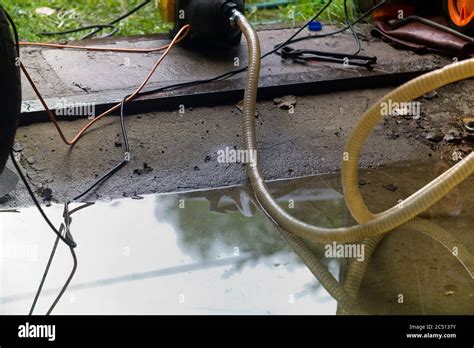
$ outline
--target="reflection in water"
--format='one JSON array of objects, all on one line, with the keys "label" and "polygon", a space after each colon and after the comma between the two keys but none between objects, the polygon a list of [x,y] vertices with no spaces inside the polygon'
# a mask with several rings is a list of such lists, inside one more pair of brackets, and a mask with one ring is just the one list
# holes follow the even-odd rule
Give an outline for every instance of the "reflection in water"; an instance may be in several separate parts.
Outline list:
[{"label": "reflection in water", "polygon": [[[244,186],[217,190],[165,195],[150,195],[141,200],[119,200],[111,202],[100,202],[73,215],[72,229],[78,248],[79,268],[70,288],[57,308],[57,314],[336,314],[337,304],[282,239],[269,219],[258,209],[250,190]],[[474,313],[474,282],[455,258],[433,240],[421,234],[401,228],[387,235],[375,252],[365,274],[361,276],[360,296],[357,300],[365,312],[381,314],[462,314]],[[0,314],[25,314],[29,308],[54,239],[34,208],[26,208],[15,214],[0,213]],[[273,182],[270,187],[278,202],[293,215],[307,222],[327,227],[347,226],[354,223],[345,207],[338,175],[324,175],[293,180]],[[362,192],[373,211],[382,211],[409,195],[432,178],[426,175],[446,168],[442,165],[426,164],[397,166],[362,172],[361,178]],[[473,181],[471,177],[456,191],[424,215],[444,228],[474,252]],[[63,283],[72,264],[67,248],[62,248],[57,255],[38,307],[38,314],[49,306]],[[336,277],[344,280],[348,266],[354,259],[327,258],[324,245],[310,244],[311,251]],[[62,206],[52,206],[48,210],[54,221],[61,221]]]}]

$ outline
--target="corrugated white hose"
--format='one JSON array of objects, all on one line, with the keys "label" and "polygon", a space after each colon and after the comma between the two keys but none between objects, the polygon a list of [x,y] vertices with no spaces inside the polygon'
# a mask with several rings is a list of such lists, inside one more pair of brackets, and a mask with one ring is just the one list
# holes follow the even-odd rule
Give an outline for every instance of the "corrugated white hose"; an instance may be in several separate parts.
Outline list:
[{"label": "corrugated white hose", "polygon": [[[301,238],[321,243],[330,243],[334,242],[345,243],[361,241],[367,238],[386,233],[406,223],[436,203],[451,190],[474,172],[474,153],[470,155],[401,203],[383,213],[375,215],[368,210],[364,203],[358,187],[358,175],[357,171],[362,147],[368,136],[381,119],[380,105],[391,100],[395,102],[410,101],[444,85],[473,76],[474,76],[474,59],[458,63],[420,77],[398,88],[386,96],[364,114],[350,137],[342,166],[344,194],[351,211],[357,219],[366,222],[355,226],[332,229],[313,226],[297,219],[289,214],[277,204],[269,192],[258,164],[255,123],[254,119],[260,69],[260,45],[257,34],[242,14],[236,14],[234,20],[246,38],[249,48],[249,62],[244,99],[243,115],[244,147],[250,157],[250,162],[247,167],[250,182],[257,198],[265,212],[280,226]],[[472,257],[463,261],[465,267],[472,267]],[[447,240],[443,245],[456,243],[445,236],[441,237]],[[425,232],[436,239],[440,239],[429,230]]]}]

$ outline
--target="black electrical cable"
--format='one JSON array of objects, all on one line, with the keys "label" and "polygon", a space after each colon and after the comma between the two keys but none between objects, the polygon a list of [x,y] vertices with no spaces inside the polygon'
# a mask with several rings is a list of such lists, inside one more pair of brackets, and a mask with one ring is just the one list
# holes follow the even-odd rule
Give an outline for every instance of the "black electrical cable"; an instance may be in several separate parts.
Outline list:
[{"label": "black electrical cable", "polygon": [[[41,293],[46,279],[49,272],[50,267],[54,258],[59,241],[59,237],[56,237],[54,245],[51,253],[45,270],[43,273],[43,275],[36,293],[31,307],[28,315],[30,316],[33,315],[36,305]],[[61,225],[60,232],[62,232],[63,227],[65,226]]]},{"label": "black electrical cable", "polygon": [[[45,270],[38,288],[33,302],[29,312],[29,316],[33,315],[36,305],[41,293],[51,265],[55,255],[57,249],[58,243],[60,239],[57,236],[52,250]],[[94,204],[92,203],[85,203],[79,207],[74,209],[69,212],[69,215],[72,215],[77,212]],[[75,266],[73,267],[74,273],[77,268],[77,257],[74,261],[74,256],[73,258]],[[64,223],[60,226],[59,232],[61,233],[64,231],[65,227]],[[68,279],[70,278],[72,279],[71,275]],[[69,284],[69,282],[66,283]],[[61,292],[64,293],[64,291]]]},{"label": "black electrical cable", "polygon": [[125,151],[123,160],[115,166],[100,178],[92,185],[90,187],[74,198],[72,202],[78,201],[88,194],[98,186],[107,180],[116,173],[127,164],[130,160],[130,149],[127,132],[126,130],[124,118],[125,113],[125,109],[126,99],[130,96],[125,96],[122,101],[120,112],[120,123],[122,136],[124,143],[125,147]]},{"label": "black electrical cable", "polygon": [[112,25],[117,23],[130,16],[151,2],[151,0],[145,0],[144,2],[138,5],[134,8],[125,14],[117,18],[108,24]]},{"label": "black electrical cable", "polygon": [[11,150],[10,155],[12,162],[28,192],[33,201],[43,218],[52,230],[64,243],[70,247],[74,248],[78,245],[72,240],[69,240],[64,237],[61,234],[52,223],[42,208],[31,187],[26,179],[17,162],[14,154]]},{"label": "black electrical cable", "polygon": [[[72,241],[70,231],[71,215],[78,211],[91,205],[93,203],[87,203],[73,210],[69,210],[69,205],[74,202],[79,200],[84,197],[115,174],[129,162],[130,158],[130,149],[128,137],[125,125],[125,109],[126,99],[130,96],[125,96],[122,101],[120,112],[120,123],[125,149],[124,159],[105,174],[87,189],[77,196],[71,201],[66,203],[65,206],[63,215],[64,221],[60,229],[61,233],[65,229],[67,237],[68,235]],[[51,264],[54,258],[57,248],[58,240],[60,239],[57,238],[50,255],[48,263],[43,275],[30,311],[30,316],[33,312],[50,269]],[[72,271],[62,289],[46,314],[50,315],[68,287],[77,269],[77,258],[74,249],[70,248],[71,253],[74,261],[74,265]]]},{"label": "black electrical cable", "polygon": [[[346,26],[342,28],[333,32],[322,34],[315,34],[298,38],[294,39],[287,43],[288,45],[294,43],[302,41],[328,37],[336,35],[344,32],[351,28],[348,26]],[[369,9],[365,12],[353,22],[352,21],[352,26],[356,25],[359,23],[371,14],[376,10],[387,3],[387,0],[382,0],[382,1],[378,3]]]},{"label": "black electrical cable", "polygon": [[[134,8],[125,14],[108,23],[109,25],[113,25],[125,19],[133,14],[151,2],[151,0],[145,0],[145,1]],[[81,38],[81,40],[83,40],[92,37],[96,34],[102,30],[103,29],[95,29],[90,33]]]},{"label": "black electrical cable", "polygon": [[114,27],[116,26],[107,24],[103,25],[97,24],[99,25],[91,25],[73,29],[68,30],[64,31],[54,32],[40,32],[39,35],[48,36],[56,36],[70,34],[80,32],[85,30],[94,29],[95,29],[116,28]]},{"label": "black electrical cable", "polygon": [[[47,264],[30,310],[29,315],[33,314],[35,308],[45,282],[55,255],[59,241],[60,239],[69,247],[73,260],[73,268],[70,274],[60,292],[49,309],[46,315],[50,315],[68,287],[74,276],[78,265],[77,257],[74,248],[78,246],[74,241],[70,232],[70,216],[76,212],[91,205],[91,203],[87,203],[73,210],[69,211],[69,205],[71,202],[66,203],[63,215],[64,221],[59,230],[57,230],[44,211],[41,206],[19,165],[16,160],[12,149],[10,152],[12,162],[34,203],[48,225],[56,235],[56,239]],[[130,158],[130,148],[124,119],[126,99],[130,96],[126,96],[122,101],[120,115],[120,121],[122,136],[123,137],[126,151],[123,160],[98,180],[90,187],[85,191],[73,199],[73,202],[79,200],[85,196],[98,186],[107,180],[129,162]],[[13,29],[16,47],[19,57],[19,38],[16,26],[9,14],[5,11],[7,17]],[[61,234],[65,230],[65,237]]]},{"label": "black electrical cable", "polygon": [[136,7],[107,24],[102,24],[90,25],[68,30],[59,32],[41,32],[40,35],[51,36],[57,36],[75,33],[91,29],[95,29],[92,32],[82,37],[81,40],[89,38],[95,35],[99,32],[107,28],[113,28],[112,32],[103,37],[109,37],[113,35],[120,30],[114,25],[130,16],[151,2],[151,0],[147,0],[142,3],[136,6]]},{"label": "black electrical cable", "polygon": [[301,27],[292,35],[284,42],[278,45],[272,50],[268,52],[262,56],[262,59],[276,52],[280,49],[286,46],[297,36],[315,20],[332,4],[333,0],[329,0],[314,16]]},{"label": "black electrical cable", "polygon": [[103,35],[99,37],[96,38],[100,39],[109,38],[113,36],[118,32],[119,32],[120,29],[117,27],[115,27],[111,32]]},{"label": "black electrical cable", "polygon": [[[62,288],[60,292],[47,312],[46,315],[49,316],[52,312],[57,304],[60,300],[67,289],[74,276],[77,269],[78,263],[76,254],[74,248],[70,248],[70,250],[73,260],[73,268],[66,282]],[[51,256],[54,257],[54,254]]]},{"label": "black electrical cable", "polygon": [[361,41],[357,33],[351,23],[351,22],[348,11],[347,4],[347,0],[344,0],[343,6],[344,8],[344,14],[347,26],[351,29],[350,30],[352,33],[356,42],[357,48],[356,53],[355,51],[354,55],[358,55],[361,52],[362,48]]},{"label": "black electrical cable", "polygon": [[[65,204],[64,215],[64,224],[61,226],[66,230],[66,234],[70,236],[70,226],[71,220],[70,216],[75,212],[90,205],[90,203],[87,203],[83,206],[70,211],[69,206],[72,202],[77,201],[84,197],[93,190],[109,179],[129,162],[130,158],[130,149],[128,137],[125,125],[125,109],[126,99],[130,96],[125,96],[122,101],[120,112],[120,126],[125,148],[124,159],[118,164],[105,174],[86,190],[74,198],[73,201]],[[60,293],[46,314],[50,315],[64,293],[71,281],[77,269],[77,258],[73,249],[71,247],[71,253],[73,257],[74,263],[72,271]],[[56,251],[56,243],[50,255],[50,262],[51,262]],[[44,273],[42,283],[46,277],[49,270],[49,265]]]}]

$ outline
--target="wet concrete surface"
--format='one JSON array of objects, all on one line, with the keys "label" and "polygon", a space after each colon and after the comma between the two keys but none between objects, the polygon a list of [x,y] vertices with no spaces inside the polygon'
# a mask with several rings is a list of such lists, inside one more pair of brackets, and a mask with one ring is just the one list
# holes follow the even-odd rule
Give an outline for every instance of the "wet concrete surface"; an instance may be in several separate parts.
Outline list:
[{"label": "wet concrete surface", "polygon": [[[128,165],[91,195],[88,199],[114,198],[144,194],[220,187],[247,183],[246,168],[241,164],[222,164],[217,162],[217,152],[226,148],[242,149],[242,114],[235,106],[220,106],[211,108],[187,108],[183,115],[179,110],[129,116],[126,121],[131,147],[131,161]],[[257,124],[261,164],[267,179],[281,179],[332,172],[339,170],[345,143],[355,123],[367,108],[390,90],[378,89],[335,93],[325,95],[298,97],[294,113],[280,109],[271,102],[259,102]],[[462,119],[471,115],[473,82],[465,81],[441,89],[434,98],[421,98],[421,116],[415,120],[411,117],[399,116],[390,117],[376,128],[365,147],[361,161],[361,168],[376,167],[404,160],[425,160],[432,157],[454,162],[472,150],[472,137],[462,131]],[[21,163],[36,191],[42,188],[52,189],[52,202],[65,202],[78,194],[123,158],[124,149],[121,137],[118,117],[111,116],[101,121],[72,148],[65,147],[51,123],[41,123],[19,128],[16,140]],[[2,208],[28,206],[31,201],[20,183],[16,189],[0,201]],[[462,135],[458,142],[452,143],[442,140],[435,142],[427,139],[428,133],[439,130],[447,134],[453,129],[460,131]],[[76,134],[88,120],[59,123],[69,138]],[[144,163],[149,168],[143,172]]]},{"label": "wet concrete surface", "polygon": [[[242,114],[235,106],[187,109],[185,113],[165,112],[127,117],[126,123],[131,149],[131,162],[89,198],[132,196],[141,194],[221,187],[245,183],[247,179],[245,167],[241,164],[222,164],[217,162],[217,152],[228,147],[242,149]],[[334,171],[339,169],[346,140],[354,124],[368,105],[388,91],[378,90],[299,98],[294,114],[279,109],[271,102],[259,103],[258,131],[260,156],[266,177],[272,179],[294,177]],[[23,146],[21,153],[21,163],[35,188],[46,187],[53,189],[53,201],[63,202],[78,194],[123,158],[124,148],[116,146],[122,142],[118,117],[113,116],[103,120],[72,148],[64,146],[51,123],[36,124],[20,128],[15,140]],[[362,163],[366,167],[408,159],[426,159],[432,151],[428,146],[424,146],[403,136],[397,139],[389,139],[381,126],[375,133],[367,147]],[[20,184],[17,189],[3,203],[7,206],[28,205],[30,201]],[[87,120],[60,123],[71,138]],[[134,170],[143,168],[145,162],[152,170],[140,175]]]},{"label": "wet concrete surface", "polygon": [[[71,230],[78,245],[76,250],[79,262],[76,276],[56,309],[55,314],[294,314],[335,315],[339,306],[277,234],[274,226],[258,208],[248,187],[240,186],[208,191],[196,191],[98,202],[74,214]],[[396,229],[386,236],[376,251],[363,278],[358,300],[369,314],[473,314],[474,283],[466,270],[450,252],[433,240],[415,231]],[[34,208],[24,208],[16,212],[0,213],[3,228],[0,261],[0,314],[23,314],[28,311],[55,238]],[[288,212],[304,221],[326,227],[348,226],[354,223],[344,205],[339,175],[324,175],[270,183],[271,192]],[[416,191],[448,167],[445,161],[433,160],[427,162],[409,162],[361,172],[361,190],[370,209],[375,213],[387,209]],[[442,227],[465,245],[470,252],[474,252],[474,209],[473,178],[470,177],[448,196],[422,216]],[[45,312],[60,289],[71,268],[71,257],[66,247],[61,244],[35,313]],[[326,255],[326,245],[314,244],[311,249],[338,279],[344,279],[347,261],[357,262],[354,257],[342,258]],[[46,210],[56,224],[61,221],[62,206],[54,205]],[[387,183],[396,189],[387,189]]]}]

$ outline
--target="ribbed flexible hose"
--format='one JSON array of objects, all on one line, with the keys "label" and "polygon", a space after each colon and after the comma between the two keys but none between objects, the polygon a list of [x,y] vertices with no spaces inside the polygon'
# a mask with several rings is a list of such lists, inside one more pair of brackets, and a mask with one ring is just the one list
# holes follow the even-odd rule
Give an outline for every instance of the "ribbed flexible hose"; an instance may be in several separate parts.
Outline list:
[{"label": "ribbed flexible hose", "polygon": [[[463,62],[452,64],[436,71],[424,75],[407,83],[388,94],[371,107],[358,122],[350,137],[346,146],[345,159],[342,164],[342,178],[345,198],[352,215],[358,221],[367,221],[389,215],[398,212],[396,216],[408,222],[407,216],[413,217],[424,211],[441,199],[453,188],[471,175],[474,171],[474,153],[471,154],[400,204],[381,214],[374,214],[369,211],[362,198],[358,185],[358,173],[359,159],[363,145],[372,131],[382,119],[381,106],[388,102],[397,103],[408,102],[424,95],[429,92],[451,83],[474,76],[474,58]],[[418,214],[411,213],[409,208],[415,209]]]},{"label": "ribbed flexible hose", "polygon": [[[301,238],[294,234],[287,231],[279,226],[276,228],[281,237],[285,240],[295,253],[300,257],[303,262],[326,290],[337,302],[346,314],[366,314],[355,299],[343,287],[328,270],[326,266],[319,260],[313,252]],[[244,115],[252,110],[254,116],[257,88],[252,87],[255,83],[258,87],[258,83],[260,68],[260,47],[258,37],[256,33],[246,19],[245,16],[238,11],[234,11],[234,20],[243,32],[249,43],[249,56],[250,58],[247,79],[246,97],[244,101],[244,110],[247,110]],[[252,97],[247,97],[249,92]],[[250,40],[251,36],[254,39]],[[251,119],[253,122],[253,115]]]},{"label": "ribbed flexible hose", "polygon": [[[363,199],[358,186],[358,160],[364,143],[372,130],[383,119],[379,108],[386,102],[407,102],[417,98],[431,91],[456,81],[474,76],[474,61],[473,59],[452,65],[420,77],[395,90],[387,95],[369,109],[358,123],[350,137],[347,145],[345,155],[348,160],[343,162],[342,169],[342,178],[346,203],[352,215],[359,224],[363,224],[386,214],[390,214],[396,207],[380,214],[374,214],[370,212]],[[421,218],[417,218],[407,222],[404,227],[426,234],[439,242],[461,262],[472,278],[474,278],[474,258],[464,245],[438,225]],[[383,237],[375,236],[364,241],[365,249],[367,254],[364,262],[354,262],[349,268],[344,286],[350,295],[356,298],[364,275],[372,254],[380,243]],[[415,196],[427,191],[432,187],[438,187],[438,191],[433,190],[430,197],[425,200],[428,205],[430,200],[437,201],[450,191],[455,186],[442,188],[442,180],[447,180],[454,175],[449,171],[439,177],[409,198],[411,200],[415,199]],[[458,183],[472,174],[473,152],[462,162],[454,169],[460,171]],[[454,184],[457,179],[452,179]],[[457,253],[453,253],[456,247]]]},{"label": "ribbed flexible hose", "polygon": [[[385,233],[401,225],[429,236],[441,243],[452,253],[456,247],[458,251],[456,256],[474,279],[474,266],[473,257],[465,247],[449,233],[432,222],[415,217],[438,201],[453,188],[473,173],[474,158],[472,153],[465,159],[397,206],[381,214],[372,214],[365,205],[358,187],[358,162],[362,146],[370,133],[382,117],[378,105],[391,100],[397,102],[410,101],[444,85],[474,75],[474,61],[465,62],[460,66],[452,66],[416,79],[392,92],[369,110],[359,122],[350,138],[344,158],[342,175],[346,201],[353,216],[361,225],[347,228],[329,229],[315,227],[298,220],[279,207],[268,191],[258,164],[254,114],[255,114],[261,55],[258,35],[242,14],[235,12],[234,20],[246,37],[249,48],[249,63],[244,100],[244,146],[251,159],[248,169],[249,178],[257,198],[267,214],[286,230],[278,228],[279,232],[328,291],[341,305],[343,313],[362,313],[356,300],[362,280],[372,255],[383,238]],[[365,262],[353,262],[348,271],[343,288],[317,259],[304,242],[298,236],[318,242],[347,242],[364,240],[366,255]]]},{"label": "ribbed flexible hose", "polygon": [[258,164],[255,123],[254,119],[260,69],[260,59],[261,51],[257,34],[243,15],[236,13],[234,20],[242,31],[247,40],[249,48],[249,62],[244,99],[243,116],[244,146],[250,158],[250,162],[247,167],[249,178],[257,199],[268,215],[274,219],[277,224],[293,234],[308,240],[323,243],[330,243],[335,241],[340,243],[361,241],[366,238],[385,233],[409,221],[436,203],[453,188],[468,177],[474,172],[474,152],[404,201],[386,212],[373,217],[363,202],[357,183],[358,179],[357,170],[359,158],[362,146],[372,130],[382,118],[378,105],[391,99],[395,102],[408,101],[421,96],[432,90],[442,86],[474,75],[474,60],[458,63],[416,79],[390,93],[368,111],[358,123],[354,132],[350,137],[343,166],[343,180],[346,198],[350,205],[351,213],[368,220],[365,224],[348,227],[332,229],[317,227],[301,221],[292,216],[282,209],[273,198],[269,192]]},{"label": "ribbed flexible hose", "polygon": [[355,299],[355,296],[350,295],[348,291],[342,286],[328,270],[326,266],[317,258],[313,252],[305,243],[302,239],[292,234],[277,226],[276,228],[280,235],[288,244],[297,255],[301,258],[303,262],[326,290],[337,302],[340,307],[343,308],[345,314],[359,315],[366,314]]}]

